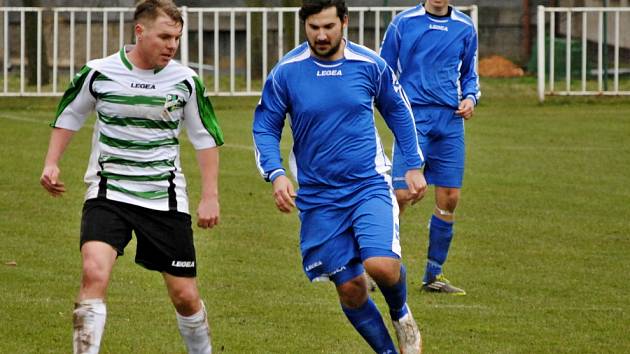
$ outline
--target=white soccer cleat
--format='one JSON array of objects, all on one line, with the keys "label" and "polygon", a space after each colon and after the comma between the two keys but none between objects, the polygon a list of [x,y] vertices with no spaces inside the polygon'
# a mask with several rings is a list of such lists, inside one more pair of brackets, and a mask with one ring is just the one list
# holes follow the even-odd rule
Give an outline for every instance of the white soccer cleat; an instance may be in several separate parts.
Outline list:
[{"label": "white soccer cleat", "polygon": [[422,351],[422,341],[420,332],[409,308],[408,309],[408,313],[397,321],[392,321],[394,326],[401,354],[420,354]]}]

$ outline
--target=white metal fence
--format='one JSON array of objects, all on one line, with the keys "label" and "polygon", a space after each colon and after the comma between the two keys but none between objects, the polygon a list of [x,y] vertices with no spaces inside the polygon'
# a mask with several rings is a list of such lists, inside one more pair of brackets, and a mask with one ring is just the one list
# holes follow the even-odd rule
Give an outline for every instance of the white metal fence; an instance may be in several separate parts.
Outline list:
[{"label": "white metal fence", "polygon": [[[116,52],[122,45],[133,41],[132,19],[134,8],[70,8],[0,7],[2,51],[0,50],[2,70],[2,86],[0,96],[57,96],[62,94],[70,80],[81,65],[91,59],[106,56]],[[236,96],[259,95],[263,83],[270,69],[283,54],[304,40],[303,28],[298,17],[299,8],[191,8],[183,7],[184,27],[179,50],[179,60],[197,71],[205,81],[210,94]],[[384,33],[392,18],[406,7],[350,7],[350,27],[345,31],[348,39],[378,51]],[[460,7],[469,14],[477,26],[477,6]],[[36,35],[36,40],[27,41],[28,36]],[[51,77],[46,84],[46,76]]]},{"label": "white metal fence", "polygon": [[[630,91],[620,89],[620,72],[630,72],[630,60],[626,63],[621,62],[620,52],[621,42],[630,42],[630,7],[549,7],[539,6],[537,14],[538,33],[537,46],[538,88],[539,101],[543,102],[546,95],[630,95]],[[580,38],[581,42],[577,48],[581,59],[580,64],[579,77],[576,81],[572,76],[572,71],[577,71],[572,66],[572,38]],[[565,65],[561,68],[556,68],[557,64],[560,60],[556,56],[556,48],[557,36],[556,32],[564,31],[564,41],[565,51],[563,60]],[[589,69],[588,50],[588,42],[596,42],[596,68]],[[613,46],[611,75],[612,73],[612,87],[607,88],[609,59],[603,54],[608,52],[608,43]],[[555,82],[557,74],[556,69],[564,70],[564,88],[557,88]],[[596,77],[596,83],[590,83],[590,77]],[[577,27],[580,34],[572,32]],[[610,31],[612,39],[608,40]],[[546,49],[546,42],[550,44]],[[620,66],[625,64],[626,68]]]}]

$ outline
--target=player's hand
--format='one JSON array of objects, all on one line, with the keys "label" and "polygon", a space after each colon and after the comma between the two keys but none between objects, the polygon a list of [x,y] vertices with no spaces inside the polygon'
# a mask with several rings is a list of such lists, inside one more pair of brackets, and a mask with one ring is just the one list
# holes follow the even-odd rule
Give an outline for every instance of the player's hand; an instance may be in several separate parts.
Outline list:
[{"label": "player's hand", "polygon": [[277,208],[282,212],[286,213],[290,213],[295,206],[294,199],[296,196],[293,185],[289,179],[285,175],[281,175],[276,178],[273,182],[273,194]]},{"label": "player's hand", "polygon": [[475,106],[473,100],[469,99],[471,98],[466,98],[460,102],[458,109],[455,113],[456,114],[462,117],[467,120],[471,118],[472,118]]},{"label": "player's hand", "polygon": [[427,188],[427,184],[423,174],[420,169],[411,169],[406,172],[405,177],[406,182],[408,187],[409,194],[409,198],[412,204],[414,204],[421,200],[424,196],[426,192]]},{"label": "player's hand", "polygon": [[202,199],[199,204],[197,212],[198,221],[197,222],[197,226],[205,229],[208,228],[212,228],[219,224],[220,216],[220,209],[218,199],[217,197],[212,197],[210,198]]},{"label": "player's hand", "polygon": [[59,180],[60,171],[57,165],[44,166],[42,174],[40,178],[40,183],[49,194],[54,197],[58,197],[62,195],[66,191],[65,186],[63,182]]}]

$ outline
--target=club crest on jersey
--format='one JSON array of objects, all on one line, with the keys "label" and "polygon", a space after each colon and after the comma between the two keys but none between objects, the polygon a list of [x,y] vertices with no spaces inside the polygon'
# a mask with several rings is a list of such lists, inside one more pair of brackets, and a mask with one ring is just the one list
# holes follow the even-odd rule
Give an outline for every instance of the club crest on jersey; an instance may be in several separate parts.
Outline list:
[{"label": "club crest on jersey", "polygon": [[184,105],[184,99],[178,95],[174,94],[167,94],[165,100],[165,102],[164,109],[169,112],[173,112],[175,110],[183,107]]},{"label": "club crest on jersey", "polygon": [[133,88],[148,89],[156,89],[156,88],[155,84],[145,83],[137,83],[133,82],[129,85]]},{"label": "club crest on jersey", "polygon": [[429,28],[431,29],[444,31],[448,31],[448,27],[443,25],[431,24],[429,24]]},{"label": "club crest on jersey", "polygon": [[342,70],[338,69],[334,69],[332,70],[317,70],[317,74],[316,75],[317,77],[330,76],[342,76]]}]

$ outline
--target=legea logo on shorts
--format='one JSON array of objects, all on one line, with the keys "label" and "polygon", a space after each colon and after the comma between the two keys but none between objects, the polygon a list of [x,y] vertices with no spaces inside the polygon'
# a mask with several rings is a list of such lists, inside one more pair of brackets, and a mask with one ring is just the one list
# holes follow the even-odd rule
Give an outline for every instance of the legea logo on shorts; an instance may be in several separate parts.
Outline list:
[{"label": "legea logo on shorts", "polygon": [[196,266],[194,261],[172,261],[172,264],[170,264],[174,267],[189,268]]},{"label": "legea logo on shorts", "polygon": [[328,274],[331,276],[332,276],[345,270],[346,270],[346,267],[344,266],[341,267],[335,270]]},{"label": "legea logo on shorts", "polygon": [[307,271],[309,271],[323,264],[322,263],[321,261],[317,261],[309,265],[304,269]]}]

